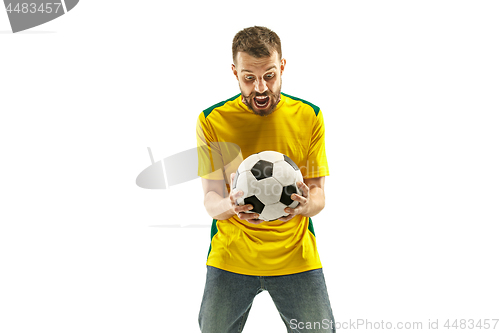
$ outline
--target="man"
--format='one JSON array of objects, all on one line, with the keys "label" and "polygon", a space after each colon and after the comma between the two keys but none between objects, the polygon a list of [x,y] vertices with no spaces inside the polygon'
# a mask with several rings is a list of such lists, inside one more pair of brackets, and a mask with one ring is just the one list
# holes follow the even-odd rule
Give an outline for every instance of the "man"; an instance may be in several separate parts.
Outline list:
[{"label": "man", "polygon": [[[202,178],[205,208],[213,219],[212,236],[207,263],[207,278],[199,316],[200,329],[204,333],[230,333],[242,331],[255,296],[264,290],[269,292],[289,332],[335,332],[335,325],[316,244],[316,240],[311,217],[317,215],[325,206],[324,184],[328,171],[325,149],[323,116],[321,110],[316,106],[303,100],[281,93],[281,79],[287,61],[282,58],[280,40],[276,33],[264,27],[250,27],[237,33],[232,44],[233,60],[232,71],[238,81],[241,93],[202,112],[198,118],[197,137],[199,149],[199,171]],[[235,201],[242,193],[232,193],[231,185],[237,165],[231,162],[230,153],[224,143],[236,144],[243,159],[259,151],[272,150],[285,154],[298,165],[305,181],[297,184],[302,192],[302,196],[295,194],[291,197],[300,203],[295,209],[286,208],[282,219],[266,222],[259,219],[257,214],[244,212],[251,210],[251,205],[237,206]]]}]

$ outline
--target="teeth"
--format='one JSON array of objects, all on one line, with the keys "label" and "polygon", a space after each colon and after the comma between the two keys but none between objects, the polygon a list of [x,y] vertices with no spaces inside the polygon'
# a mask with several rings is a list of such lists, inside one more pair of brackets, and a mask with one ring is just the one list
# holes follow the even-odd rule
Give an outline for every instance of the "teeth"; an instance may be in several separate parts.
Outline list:
[{"label": "teeth", "polygon": [[256,99],[260,99],[263,100],[267,98],[267,96],[256,96]]}]

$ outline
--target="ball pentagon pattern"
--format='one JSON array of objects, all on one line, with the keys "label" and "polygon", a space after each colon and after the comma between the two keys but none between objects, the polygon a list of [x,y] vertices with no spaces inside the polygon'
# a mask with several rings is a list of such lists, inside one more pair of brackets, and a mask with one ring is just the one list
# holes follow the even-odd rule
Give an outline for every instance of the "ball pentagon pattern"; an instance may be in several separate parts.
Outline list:
[{"label": "ball pentagon pattern", "polygon": [[259,214],[259,218],[266,221],[271,221],[287,215],[283,210],[287,207],[295,208],[300,203],[291,199],[292,193],[302,194],[296,183],[303,180],[300,170],[294,162],[287,156],[281,153],[273,151],[265,151],[248,156],[239,166],[233,181],[232,190],[238,191],[242,191],[244,195],[237,199],[237,205],[251,204],[253,208],[250,212]]}]

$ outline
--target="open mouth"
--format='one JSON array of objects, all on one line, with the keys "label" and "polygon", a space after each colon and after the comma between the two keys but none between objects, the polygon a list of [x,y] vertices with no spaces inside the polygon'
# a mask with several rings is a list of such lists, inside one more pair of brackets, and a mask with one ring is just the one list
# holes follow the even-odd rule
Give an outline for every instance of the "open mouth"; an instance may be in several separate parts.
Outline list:
[{"label": "open mouth", "polygon": [[254,104],[258,107],[256,108],[267,108],[270,102],[270,97],[268,96],[257,96],[252,100],[254,100]]}]

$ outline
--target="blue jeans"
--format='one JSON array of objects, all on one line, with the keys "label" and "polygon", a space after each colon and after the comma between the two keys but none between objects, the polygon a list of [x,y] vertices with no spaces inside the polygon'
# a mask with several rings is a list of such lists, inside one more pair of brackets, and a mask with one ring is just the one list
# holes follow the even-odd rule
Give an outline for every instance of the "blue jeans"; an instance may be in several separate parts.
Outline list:
[{"label": "blue jeans", "polygon": [[237,333],[242,332],[255,296],[264,290],[268,291],[281,317],[287,328],[287,333],[301,333],[305,332],[324,333],[330,333],[335,332],[335,324],[327,291],[322,269],[318,269],[295,274],[278,276],[254,276],[237,274],[213,267],[207,265],[207,272],[206,283],[199,316],[199,324],[202,333]]}]

